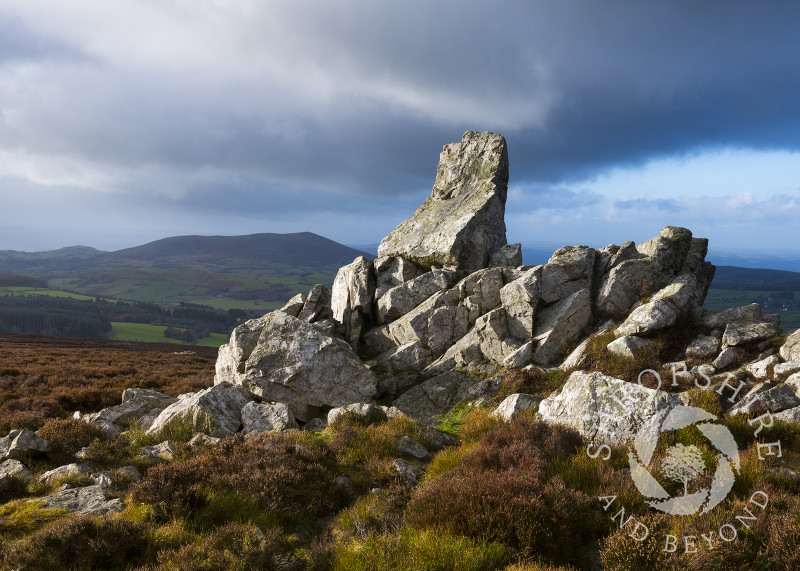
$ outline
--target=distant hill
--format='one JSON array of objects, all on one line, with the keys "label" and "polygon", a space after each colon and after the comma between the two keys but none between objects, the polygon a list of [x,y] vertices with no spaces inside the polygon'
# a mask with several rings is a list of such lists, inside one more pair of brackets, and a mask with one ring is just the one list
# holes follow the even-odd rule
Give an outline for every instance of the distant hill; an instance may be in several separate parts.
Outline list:
[{"label": "distant hill", "polygon": [[112,252],[106,252],[82,246],[69,247],[51,251],[34,253],[10,251],[0,251],[0,273],[33,273],[42,275],[54,272],[124,268],[193,269],[205,269],[213,271],[262,270],[277,265],[312,267],[317,266],[340,266],[351,262],[360,255],[373,256],[309,232],[286,234],[265,233],[241,236],[183,236],[167,238],[139,246]]},{"label": "distant hill", "polygon": [[711,287],[719,289],[732,289],[773,291],[777,290],[800,291],[800,273],[782,270],[745,268],[733,266],[718,266]]}]

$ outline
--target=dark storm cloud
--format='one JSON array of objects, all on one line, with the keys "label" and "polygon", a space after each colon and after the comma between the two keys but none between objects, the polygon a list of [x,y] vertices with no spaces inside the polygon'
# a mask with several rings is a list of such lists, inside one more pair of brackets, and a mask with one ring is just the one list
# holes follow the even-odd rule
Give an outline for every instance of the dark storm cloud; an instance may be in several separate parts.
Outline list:
[{"label": "dark storm cloud", "polygon": [[215,232],[237,233],[237,220],[316,215],[320,233],[332,235],[341,230],[336,221],[368,210],[378,227],[390,227],[430,191],[441,145],[458,140],[464,130],[495,130],[508,137],[512,185],[520,186],[526,212],[596,203],[600,198],[565,187],[618,166],[640,165],[651,159],[728,146],[761,149],[800,148],[800,43],[797,39],[800,3],[611,0],[600,3],[570,1],[432,2],[419,0],[393,4],[348,0],[333,3],[248,1],[175,3],[85,0],[70,2],[0,0],[0,190],[72,188],[77,201],[101,193],[105,204],[150,206]]}]

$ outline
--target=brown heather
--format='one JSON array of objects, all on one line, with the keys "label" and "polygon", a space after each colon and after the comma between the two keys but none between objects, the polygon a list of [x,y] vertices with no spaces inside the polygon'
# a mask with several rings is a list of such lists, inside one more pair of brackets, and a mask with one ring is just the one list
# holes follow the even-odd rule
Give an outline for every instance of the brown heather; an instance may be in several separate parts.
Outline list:
[{"label": "brown heather", "polygon": [[[165,344],[135,343],[0,334],[0,435],[11,430],[25,428],[38,431],[50,418],[67,418],[75,411],[94,412],[120,403],[121,394],[127,388],[149,388],[174,396],[184,392],[194,392],[213,385],[215,349]],[[199,352],[198,356],[174,354],[183,350]]]},{"label": "brown heather", "polygon": [[451,534],[502,543],[513,548],[523,555],[534,555],[546,558],[553,563],[582,563],[587,549],[606,524],[596,499],[566,486],[562,477],[548,473],[548,465],[554,458],[574,456],[582,447],[581,437],[571,429],[551,426],[520,416],[510,425],[497,427],[485,433],[474,450],[465,455],[460,465],[430,480],[416,491],[407,511],[407,520],[411,526],[420,529],[444,530]]}]

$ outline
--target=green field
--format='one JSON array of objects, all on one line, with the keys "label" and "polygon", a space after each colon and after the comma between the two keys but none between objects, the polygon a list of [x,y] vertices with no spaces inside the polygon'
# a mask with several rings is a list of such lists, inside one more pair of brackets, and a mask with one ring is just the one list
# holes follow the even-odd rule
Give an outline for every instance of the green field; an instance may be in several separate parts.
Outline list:
[{"label": "green field", "polygon": [[[713,311],[721,311],[733,307],[737,307],[753,303],[756,298],[761,297],[766,297],[775,292],[759,290],[731,290],[710,288],[703,307]],[[800,310],[796,309],[795,310],[783,311],[779,312],[781,319],[781,326],[784,331],[789,331],[800,327]]]},{"label": "green field", "polygon": [[280,307],[297,292],[307,293],[318,282],[330,288],[338,268],[332,266],[319,268],[292,268],[276,264],[269,270],[222,273],[201,269],[129,269],[95,270],[76,272],[61,272],[48,278],[49,286],[55,290],[63,290],[86,296],[94,296],[167,305],[176,305],[182,302],[206,305],[218,309],[262,309],[267,312]]},{"label": "green field", "polygon": [[4,296],[19,295],[30,296],[41,295],[51,297],[69,298],[83,300],[94,300],[95,297],[47,288],[19,287],[0,287],[0,295]]},{"label": "green field", "polygon": [[[170,343],[177,344],[183,344],[181,341],[164,336],[165,326],[159,326],[136,323],[118,322],[112,322],[112,330],[108,337],[117,340]],[[223,334],[213,333],[209,336],[199,339],[196,344],[202,346],[218,347],[228,342],[229,338]]]}]

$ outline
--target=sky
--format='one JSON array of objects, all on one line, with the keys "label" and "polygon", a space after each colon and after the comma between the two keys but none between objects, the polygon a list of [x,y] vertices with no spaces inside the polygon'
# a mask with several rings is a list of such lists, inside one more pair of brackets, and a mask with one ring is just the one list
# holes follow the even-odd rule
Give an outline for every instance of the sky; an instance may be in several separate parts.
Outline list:
[{"label": "sky", "polygon": [[508,140],[510,175],[506,215],[508,241],[526,245],[605,244],[647,240],[666,225],[686,226],[720,252],[800,255],[800,3],[715,0],[540,0],[375,2],[371,0],[306,1],[232,0],[0,0],[0,249],[38,251],[80,244],[110,251],[180,234],[219,235],[311,231],[346,244],[376,244],[430,195],[441,145],[458,141],[465,130],[499,132]]}]

